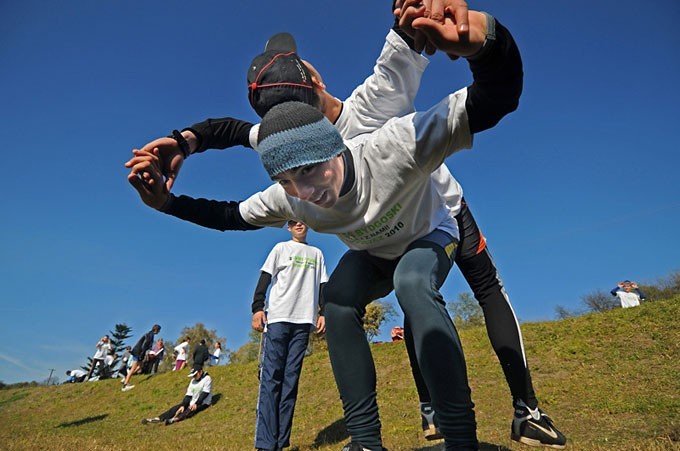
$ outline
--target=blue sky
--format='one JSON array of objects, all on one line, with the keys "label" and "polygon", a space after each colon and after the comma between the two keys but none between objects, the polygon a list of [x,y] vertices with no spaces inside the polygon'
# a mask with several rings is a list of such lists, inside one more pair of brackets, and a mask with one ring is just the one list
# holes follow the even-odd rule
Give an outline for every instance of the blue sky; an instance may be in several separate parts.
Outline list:
[{"label": "blue sky", "polygon": [[[196,1],[39,2],[0,2],[0,123],[3,146],[3,164],[0,235],[0,381],[46,380],[51,367],[62,380],[66,369],[79,366],[92,354],[98,338],[120,322],[127,322],[137,337],[156,323],[163,325],[162,336],[175,341],[182,327],[200,322],[227,338],[226,347],[234,349],[245,343],[250,326],[250,304],[260,267],[274,243],[290,238],[285,230],[220,233],[180,221],[146,208],[126,180],[125,163],[133,147],[208,117],[233,116],[253,121],[257,118],[246,102],[245,70],[271,34],[288,30],[297,37],[300,54],[319,69],[331,93],[343,99],[369,74],[392,20],[385,1],[308,2],[301,0],[252,2]],[[464,188],[467,200],[486,237],[518,316],[523,322],[553,319],[556,304],[575,309],[584,293],[611,288],[626,277],[647,284],[680,268],[680,200],[678,134],[680,118],[680,31],[680,4],[673,0],[658,0],[650,9],[638,2],[474,1],[470,7],[491,12],[513,32],[524,58],[525,86],[520,108],[493,129],[476,136],[474,149],[451,156],[447,163]],[[238,148],[189,158],[173,191],[213,199],[242,199],[270,183],[252,150]],[[423,80],[416,106],[423,109],[471,81],[467,65],[435,54]],[[330,271],[346,249],[336,238],[312,233],[308,238],[325,252]],[[442,291],[448,301],[469,289],[455,268]]]}]

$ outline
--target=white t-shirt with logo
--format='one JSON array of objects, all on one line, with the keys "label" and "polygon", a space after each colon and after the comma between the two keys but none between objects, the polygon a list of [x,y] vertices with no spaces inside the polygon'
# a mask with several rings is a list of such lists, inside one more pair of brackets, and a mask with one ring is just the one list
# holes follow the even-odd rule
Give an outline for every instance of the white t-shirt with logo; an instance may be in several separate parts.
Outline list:
[{"label": "white t-shirt with logo", "polygon": [[261,269],[272,276],[272,282],[266,308],[268,323],[285,322],[300,324],[315,324],[318,309],[319,285],[328,281],[323,254],[317,247],[291,240],[285,242],[277,243],[270,253]]},{"label": "white t-shirt with logo", "polygon": [[206,374],[198,381],[192,379],[187,389],[186,396],[191,396],[192,398],[190,404],[196,404],[202,392],[208,393],[208,396],[204,400],[202,404],[210,405],[212,401],[212,380],[210,375]]},{"label": "white t-shirt with logo", "polygon": [[[444,163],[445,158],[459,150],[471,147],[473,139],[470,133],[465,106],[467,87],[450,95],[426,112],[413,113],[413,101],[427,60],[411,50],[396,33],[390,33],[372,74],[345,102],[342,113],[335,124],[355,159],[356,178],[354,186],[332,209],[324,209],[286,195],[281,186],[275,185],[241,203],[238,210],[246,221],[252,225],[282,227],[289,218],[300,219],[316,232],[335,234],[353,250],[366,250],[373,255],[388,259],[399,258],[410,243],[437,229],[445,231],[455,238],[460,238],[455,215],[460,212],[463,191]],[[251,129],[251,145],[257,135],[257,126]]]},{"label": "white t-shirt with logo", "polygon": [[448,156],[459,150],[471,147],[472,140],[465,106],[467,87],[448,96],[428,110],[389,120],[383,127],[368,135],[362,135],[346,143],[352,155],[355,169],[355,181],[348,193],[342,196],[332,208],[325,208],[287,195],[280,184],[274,184],[264,191],[253,195],[239,204],[239,212],[247,223],[258,226],[282,227],[290,218],[299,219],[316,232],[336,235],[353,250],[367,250],[370,254],[387,259],[399,258],[411,243],[437,229],[445,231],[455,238],[459,237],[458,227],[445,194],[432,182],[431,174],[440,167]]}]

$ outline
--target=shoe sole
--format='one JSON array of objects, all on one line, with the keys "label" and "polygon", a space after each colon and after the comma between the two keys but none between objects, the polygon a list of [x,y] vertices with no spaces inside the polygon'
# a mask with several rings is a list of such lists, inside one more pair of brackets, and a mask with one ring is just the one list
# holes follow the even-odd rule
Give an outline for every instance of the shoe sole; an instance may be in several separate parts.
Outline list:
[{"label": "shoe sole", "polygon": [[546,444],[541,442],[540,440],[532,439],[525,437],[512,434],[511,433],[511,438],[513,441],[521,443],[529,446],[536,447],[543,447],[557,449],[565,449],[566,445],[552,444]]},{"label": "shoe sole", "polygon": [[443,439],[444,437],[438,429],[432,426],[431,427],[423,431],[426,440],[431,441]]}]

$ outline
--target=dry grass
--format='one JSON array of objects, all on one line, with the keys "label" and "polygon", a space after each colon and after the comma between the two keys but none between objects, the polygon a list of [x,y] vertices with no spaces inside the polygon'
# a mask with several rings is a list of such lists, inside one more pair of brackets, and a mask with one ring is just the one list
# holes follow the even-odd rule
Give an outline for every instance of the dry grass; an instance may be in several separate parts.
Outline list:
[{"label": "dry grass", "polygon": [[[558,426],[569,438],[570,450],[611,450],[654,451],[680,449],[680,330],[675,322],[680,316],[680,296],[670,300],[644,304],[640,308],[613,311],[560,321],[523,324],[523,331],[535,386],[542,407],[555,419]],[[135,389],[122,394],[119,381],[111,381],[0,391],[0,450],[149,450],[192,449],[248,450],[253,448],[254,416],[257,393],[256,365],[245,364],[211,368],[217,401],[214,406],[194,418],[170,427],[140,424],[140,418],[156,415],[181,399],[188,381],[184,374],[170,373],[134,377]],[[378,370],[379,400],[385,445],[391,450],[440,450],[442,445],[424,441],[419,426],[418,402],[403,343],[386,343],[372,347]],[[509,441],[511,399],[500,368],[483,329],[464,330],[461,336],[465,350],[478,421],[478,434],[483,450],[531,449]],[[338,450],[348,440],[342,421],[342,413],[327,354],[319,353],[308,357],[303,370],[292,438],[293,449]]]}]

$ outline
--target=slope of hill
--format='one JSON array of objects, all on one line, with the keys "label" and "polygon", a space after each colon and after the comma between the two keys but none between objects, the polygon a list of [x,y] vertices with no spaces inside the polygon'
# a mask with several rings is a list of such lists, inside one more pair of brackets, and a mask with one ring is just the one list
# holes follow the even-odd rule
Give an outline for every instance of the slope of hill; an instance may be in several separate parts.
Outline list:
[{"label": "slope of hill", "polygon": [[[657,450],[680,449],[680,326],[680,296],[670,300],[644,304],[637,308],[592,314],[560,321],[523,324],[524,338],[535,387],[543,408],[554,418],[559,428],[570,438],[570,450]],[[214,406],[192,419],[172,426],[140,425],[141,418],[154,416],[181,400],[188,381],[185,372],[134,377],[135,389],[122,394],[118,380],[0,391],[0,449],[19,450],[46,449],[133,450],[207,449],[252,450],[257,389],[256,364],[211,367],[216,397]],[[420,431],[418,402],[403,343],[387,343],[372,346],[378,373],[378,389],[385,446],[392,450],[443,450],[441,443],[425,442]],[[510,441],[511,398],[500,368],[482,327],[461,332],[477,414],[478,434],[483,450],[532,449]],[[321,353],[307,357],[303,371],[292,437],[293,449],[339,450],[347,440],[342,413],[327,354]]]}]

